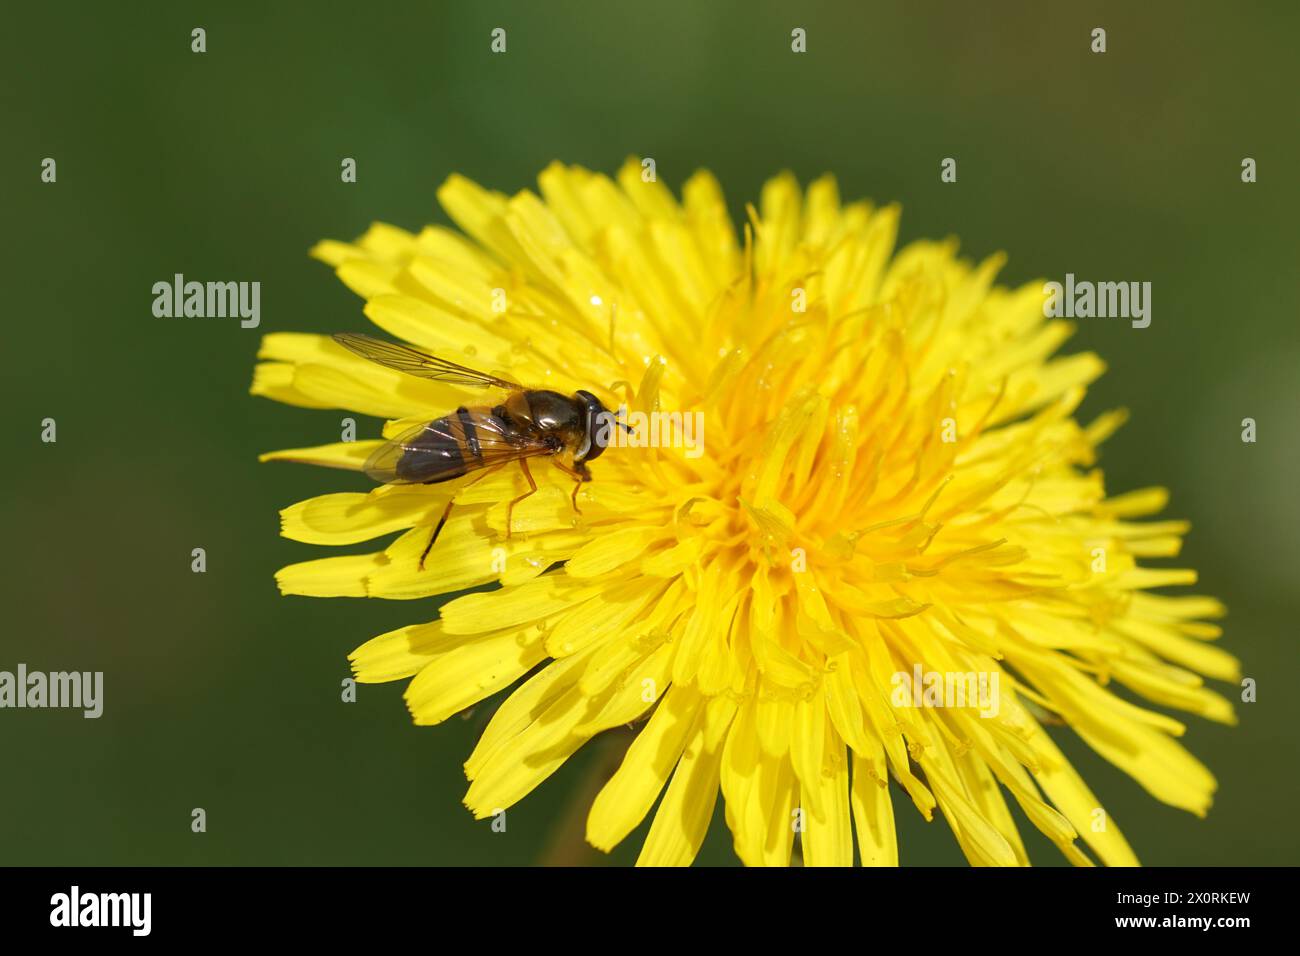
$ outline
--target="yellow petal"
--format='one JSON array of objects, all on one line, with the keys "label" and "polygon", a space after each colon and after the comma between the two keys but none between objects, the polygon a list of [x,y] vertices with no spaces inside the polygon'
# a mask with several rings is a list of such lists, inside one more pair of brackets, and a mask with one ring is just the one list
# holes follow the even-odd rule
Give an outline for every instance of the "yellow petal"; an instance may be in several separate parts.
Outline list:
[{"label": "yellow petal", "polygon": [[324,558],[290,565],[276,572],[276,580],[282,594],[318,597],[363,597],[367,595],[366,578],[382,565],[382,555],[374,554]]},{"label": "yellow petal", "polygon": [[508,686],[545,658],[541,629],[534,625],[523,629],[510,629],[494,634],[475,637],[447,651],[433,664],[424,668],[409,684],[404,695],[415,724],[434,725]]},{"label": "yellow petal", "polygon": [[853,760],[851,802],[862,866],[898,866],[898,850],[892,803],[882,762],[854,753]]},{"label": "yellow petal", "polygon": [[411,677],[418,673],[428,664],[448,651],[458,639],[449,640],[442,630],[440,622],[407,626],[372,638],[351,653],[349,658],[356,679],[363,683],[376,683]]},{"label": "yellow petal", "polygon": [[524,624],[560,612],[586,600],[603,590],[604,585],[576,581],[561,574],[551,573],[524,584],[484,594],[471,594],[455,599],[442,607],[441,616],[449,633],[473,634]]},{"label": "yellow petal", "polygon": [[[823,753],[823,763],[816,779],[802,783],[805,810],[810,803],[820,807],[821,812],[804,812],[804,830],[801,836],[805,866],[853,866],[853,834],[850,808],[848,751],[830,726],[825,726],[826,744]],[[815,799],[809,799],[814,788],[818,792]]]},{"label": "yellow petal", "polygon": [[286,461],[356,471],[361,471],[372,453],[382,445],[382,440],[366,441],[342,442],[310,447],[291,449],[265,453],[259,456],[259,461]]},{"label": "yellow petal", "polygon": [[663,799],[657,809],[637,862],[637,866],[689,866],[695,859],[711,821],[718,794],[721,753],[720,740],[735,711],[735,704],[726,698],[713,698],[708,702],[704,724],[697,727],[681,756]]},{"label": "yellow petal", "polygon": [[540,670],[509,695],[495,713],[464,766],[467,777],[473,780],[488,762],[532,723],[536,714],[540,714],[567,692],[580,677],[589,655],[576,655],[567,659],[549,664]]},{"label": "yellow petal", "polygon": [[508,739],[502,740],[477,766],[463,801],[477,819],[483,819],[511,806],[545,780],[567,760],[590,737],[574,732],[587,711],[587,700],[576,687],[571,684],[542,709],[529,717],[522,729]]},{"label": "yellow petal", "polygon": [[665,529],[657,526],[632,526],[618,529],[595,538],[576,553],[566,566],[566,574],[579,578],[590,578],[605,574],[612,570],[640,557],[651,543],[666,536]]},{"label": "yellow petal", "polygon": [[281,511],[282,535],[293,540],[316,544],[350,544],[371,539],[398,530],[411,527],[416,523],[441,513],[445,495],[432,494],[421,488],[417,491],[394,491],[386,487],[367,493],[336,493],[305,500]]},{"label": "yellow petal", "polygon": [[593,846],[606,851],[610,850],[638,825],[655,801],[676,764],[687,742],[700,728],[704,710],[700,695],[691,689],[672,685],[664,695],[651,718],[633,740],[619,768],[598,794],[588,816],[586,837]]}]

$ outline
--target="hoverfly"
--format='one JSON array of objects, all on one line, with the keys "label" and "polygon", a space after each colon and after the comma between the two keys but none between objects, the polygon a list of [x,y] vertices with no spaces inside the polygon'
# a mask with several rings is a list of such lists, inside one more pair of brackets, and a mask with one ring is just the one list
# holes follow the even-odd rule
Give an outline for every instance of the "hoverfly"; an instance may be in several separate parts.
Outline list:
[{"label": "hoverfly", "polygon": [[[577,490],[592,477],[585,465],[601,455],[605,447],[596,437],[609,412],[595,395],[582,389],[570,397],[551,390],[525,388],[516,383],[468,368],[407,346],[361,334],[338,333],[333,340],[366,359],[413,376],[464,386],[502,389],[507,393],[499,405],[461,406],[446,416],[415,426],[380,446],[365,463],[364,472],[375,481],[388,484],[442,483],[481,470],[480,478],[513,462],[518,462],[531,490],[511,500],[507,507],[507,538],[510,534],[513,508],[538,490],[527,459],[548,456],[558,468],[576,480],[570,500],[577,514]],[[449,499],[419,561],[420,570],[447,519],[454,499]]]}]

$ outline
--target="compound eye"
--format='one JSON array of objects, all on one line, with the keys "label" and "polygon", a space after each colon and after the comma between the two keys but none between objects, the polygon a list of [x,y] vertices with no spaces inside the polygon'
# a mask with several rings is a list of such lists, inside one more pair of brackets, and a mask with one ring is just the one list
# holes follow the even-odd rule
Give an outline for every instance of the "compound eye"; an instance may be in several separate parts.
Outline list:
[{"label": "compound eye", "polygon": [[584,425],[585,435],[584,443],[574,456],[577,462],[593,461],[603,453],[605,447],[596,439],[601,426],[601,416],[608,413],[601,402],[591,392],[580,390],[575,394],[583,403],[585,407]]}]

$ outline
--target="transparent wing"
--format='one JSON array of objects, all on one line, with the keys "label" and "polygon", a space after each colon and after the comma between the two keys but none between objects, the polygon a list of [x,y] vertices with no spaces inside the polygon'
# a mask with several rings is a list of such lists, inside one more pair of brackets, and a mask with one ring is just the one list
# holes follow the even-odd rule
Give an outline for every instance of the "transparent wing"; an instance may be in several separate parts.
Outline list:
[{"label": "transparent wing", "polygon": [[509,428],[506,423],[485,409],[461,409],[455,413],[430,422],[414,426],[378,448],[367,460],[364,471],[374,481],[390,484],[432,483],[450,480],[472,472],[524,458],[553,454],[557,448],[542,436]]},{"label": "transparent wing", "polygon": [[472,387],[498,387],[512,390],[520,388],[518,384],[449,361],[411,347],[356,333],[338,333],[331,336],[340,344],[357,354],[376,363],[414,376]]}]

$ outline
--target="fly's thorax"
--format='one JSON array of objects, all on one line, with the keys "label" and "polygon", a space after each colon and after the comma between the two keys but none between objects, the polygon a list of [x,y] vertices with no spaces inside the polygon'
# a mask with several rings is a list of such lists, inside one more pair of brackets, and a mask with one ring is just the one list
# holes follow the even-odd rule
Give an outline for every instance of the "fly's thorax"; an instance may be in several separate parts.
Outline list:
[{"label": "fly's thorax", "polygon": [[[572,397],[551,390],[527,390],[519,393],[527,405],[526,420],[536,432],[554,440],[556,447],[578,448],[585,439],[585,413],[583,407]],[[510,400],[507,400],[507,410],[510,410]]]},{"label": "fly's thorax", "polygon": [[530,416],[533,423],[542,430],[553,431],[575,430],[581,426],[583,417],[583,409],[573,397],[549,390],[529,390],[524,393],[528,403]]}]

